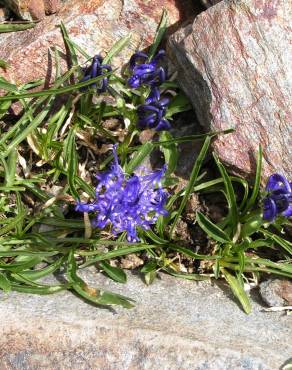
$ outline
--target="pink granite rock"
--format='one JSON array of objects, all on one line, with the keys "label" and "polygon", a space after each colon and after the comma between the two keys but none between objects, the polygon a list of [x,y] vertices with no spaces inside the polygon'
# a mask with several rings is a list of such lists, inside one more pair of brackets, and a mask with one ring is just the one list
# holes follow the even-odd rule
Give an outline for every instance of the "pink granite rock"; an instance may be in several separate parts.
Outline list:
[{"label": "pink granite rock", "polygon": [[292,138],[291,133],[292,107],[292,66],[291,62],[292,48],[291,18],[292,14],[291,1],[281,0],[240,0],[236,1],[224,1],[197,16],[193,24],[181,29],[169,39],[169,51],[178,70],[181,84],[195,107],[200,123],[208,130],[220,130],[235,127],[237,132],[215,139],[214,148],[221,158],[235,173],[253,177],[255,170],[255,158],[258,147],[261,142],[264,152],[264,178],[274,172],[279,172],[292,179]]},{"label": "pink granite rock", "polygon": [[52,51],[55,47],[64,51],[64,45],[58,25],[63,21],[72,40],[83,48],[92,56],[98,53],[106,53],[114,43],[131,32],[132,36],[129,46],[114,60],[114,65],[118,66],[127,61],[132,52],[147,47],[151,43],[162,14],[163,6],[168,10],[169,24],[173,31],[177,30],[180,23],[186,20],[194,10],[192,0],[185,0],[178,2],[174,0],[163,1],[159,0],[148,2],[141,0],[125,1],[121,0],[67,0],[56,14],[46,18],[33,29],[8,35],[1,36],[0,43],[0,59],[6,60],[11,66],[6,73],[0,71],[9,80],[18,83],[26,82],[30,80],[43,77],[47,77],[47,85],[54,79],[54,69],[52,65],[53,54],[49,55],[49,47]]},{"label": "pink granite rock", "polygon": [[60,0],[7,0],[4,2],[6,7],[10,9],[22,19],[31,21],[32,20],[39,20],[43,19],[47,15],[52,14],[56,12],[60,6]]}]

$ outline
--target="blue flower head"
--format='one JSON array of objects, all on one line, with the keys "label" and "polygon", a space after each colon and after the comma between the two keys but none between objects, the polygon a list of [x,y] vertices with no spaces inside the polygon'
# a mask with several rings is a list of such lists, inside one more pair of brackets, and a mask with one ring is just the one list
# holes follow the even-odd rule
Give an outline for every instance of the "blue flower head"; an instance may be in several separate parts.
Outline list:
[{"label": "blue flower head", "polygon": [[129,62],[129,68],[132,74],[128,81],[128,85],[132,88],[137,88],[141,86],[141,85],[158,86],[165,81],[166,77],[166,73],[163,67],[159,67],[158,63],[161,58],[165,56],[165,50],[160,50],[147,64],[146,61],[148,59],[148,55],[142,52],[138,52],[132,55]]},{"label": "blue flower head", "polygon": [[137,235],[137,227],[147,230],[150,226],[155,223],[160,215],[168,215],[165,206],[168,197],[168,193],[162,188],[161,182],[166,170],[166,165],[160,170],[152,172],[148,172],[144,170],[144,174],[134,174],[129,177],[125,174],[119,164],[116,150],[116,146],[113,147],[114,161],[110,170],[97,176],[99,182],[96,188],[96,196],[94,202],[89,204],[85,204],[78,202],[75,209],[81,212],[95,212],[96,216],[94,222],[94,226],[103,229],[108,225],[112,225],[112,230],[115,235],[124,231],[127,233],[127,241],[132,242],[140,241]]},{"label": "blue flower head", "polygon": [[292,216],[292,183],[288,181],[285,177],[279,174],[274,174],[270,176],[270,177],[266,186],[266,190],[268,193],[263,202],[263,218],[269,222],[273,222],[278,215],[288,217]]},{"label": "blue flower head", "polygon": [[[104,65],[102,64],[103,60],[100,55],[95,55],[92,60],[92,65],[91,63],[90,67],[86,68],[84,72],[84,76],[80,81],[80,82],[84,82],[96,77],[101,76],[106,72],[110,72],[112,69],[110,65],[106,64]],[[95,87],[99,93],[105,92],[108,86],[108,77],[104,77],[101,81],[99,86],[98,88],[97,83],[93,83],[93,84],[89,86]],[[86,91],[88,87],[87,86],[80,89],[82,91]]]}]

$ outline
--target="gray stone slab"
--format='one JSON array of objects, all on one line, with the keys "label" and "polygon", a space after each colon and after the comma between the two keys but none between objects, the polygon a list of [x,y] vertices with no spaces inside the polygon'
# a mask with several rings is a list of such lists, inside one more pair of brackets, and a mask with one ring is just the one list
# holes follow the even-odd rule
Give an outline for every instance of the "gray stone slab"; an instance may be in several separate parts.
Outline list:
[{"label": "gray stone slab", "polygon": [[15,293],[0,296],[0,369],[17,369],[26,370],[49,369],[109,369],[173,370],[194,369],[198,370],[243,369],[273,370],[278,369],[292,356],[292,317],[282,313],[264,312],[262,306],[254,300],[252,313],[248,316],[237,306],[228,288],[207,282],[195,282],[176,279],[163,274],[149,287],[145,286],[139,277],[131,274],[126,285],[117,284],[90,269],[84,275],[89,284],[102,286],[106,289],[112,289],[136,300],[136,307],[130,310],[119,308],[114,310],[100,309],[87,304],[67,291],[51,296],[38,296]]}]

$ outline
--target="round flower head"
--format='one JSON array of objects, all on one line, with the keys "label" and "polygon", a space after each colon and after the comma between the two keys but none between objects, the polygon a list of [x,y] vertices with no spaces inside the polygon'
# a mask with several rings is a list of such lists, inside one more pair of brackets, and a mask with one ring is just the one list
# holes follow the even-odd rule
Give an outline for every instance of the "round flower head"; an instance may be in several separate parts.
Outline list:
[{"label": "round flower head", "polygon": [[96,227],[103,229],[108,225],[112,225],[112,231],[115,235],[122,232],[126,231],[128,242],[134,242],[139,241],[137,234],[137,226],[145,230],[149,229],[151,225],[155,223],[160,215],[166,215],[165,205],[169,194],[162,188],[161,180],[164,175],[166,170],[166,165],[160,170],[141,175],[135,173],[129,177],[125,174],[119,164],[115,145],[113,149],[114,157],[114,161],[110,170],[97,176],[99,182],[96,188],[96,197],[93,203],[89,204],[77,203],[75,210],[82,212],[95,212],[96,217],[93,223]]}]

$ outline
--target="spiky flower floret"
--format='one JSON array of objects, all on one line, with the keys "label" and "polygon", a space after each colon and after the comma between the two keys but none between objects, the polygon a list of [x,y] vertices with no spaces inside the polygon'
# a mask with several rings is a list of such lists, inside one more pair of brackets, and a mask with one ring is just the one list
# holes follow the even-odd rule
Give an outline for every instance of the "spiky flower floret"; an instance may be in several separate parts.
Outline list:
[{"label": "spiky flower floret", "polygon": [[139,105],[137,109],[138,120],[137,124],[140,129],[144,129],[149,128],[157,130],[155,131],[169,130],[171,127],[169,121],[163,116],[165,116],[170,99],[165,96],[161,98],[159,88],[155,87],[150,91],[149,97],[145,100],[145,104]]},{"label": "spiky flower floret", "polygon": [[[100,76],[104,75],[104,73],[112,71],[112,69],[110,65],[106,64],[102,64],[103,60],[101,56],[97,55],[95,55],[92,60],[90,67],[86,68],[84,72],[84,76],[80,81],[80,82],[84,82],[97,77]],[[108,77],[104,77],[100,82],[98,87],[97,83],[93,83],[93,84],[89,86],[94,87],[97,89],[98,93],[102,93],[106,91],[108,86]],[[88,86],[79,89],[82,91],[86,91],[88,87]]]},{"label": "spiky flower floret", "polygon": [[292,216],[292,183],[288,181],[285,177],[279,174],[272,174],[267,183],[266,190],[268,194],[265,198],[263,202],[263,206],[264,210],[263,213],[263,218],[269,222],[273,222],[278,215],[288,217]]},{"label": "spiky flower floret", "polygon": [[161,58],[165,56],[165,50],[160,50],[147,64],[148,55],[142,52],[138,52],[132,55],[129,62],[129,68],[131,72],[131,76],[128,80],[128,85],[132,88],[137,88],[141,86],[141,85],[158,86],[166,80],[166,73],[163,67],[159,67],[158,63]]},{"label": "spiky flower floret", "polygon": [[152,172],[148,172],[144,170],[144,174],[133,174],[131,177],[126,175],[119,164],[115,145],[113,149],[114,157],[114,162],[111,167],[110,171],[102,173],[96,177],[99,181],[96,190],[96,197],[93,203],[85,204],[78,202],[76,206],[76,210],[82,212],[96,212],[96,217],[93,223],[94,226],[102,229],[109,225],[112,225],[112,231],[115,235],[122,232],[126,231],[128,242],[138,242],[137,227],[147,230],[155,223],[160,215],[168,215],[165,206],[168,197],[168,193],[162,188],[161,182],[166,170],[166,165],[160,170]]}]

